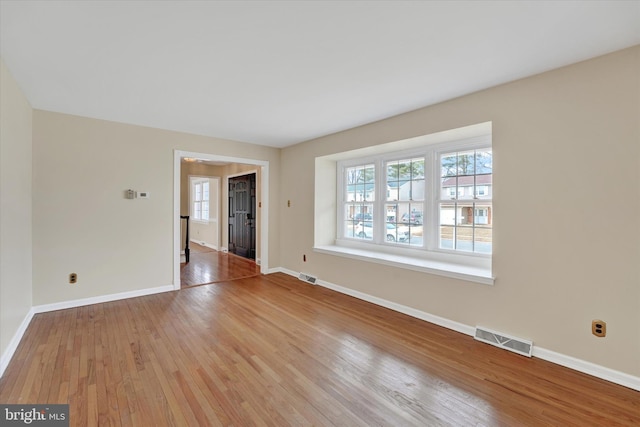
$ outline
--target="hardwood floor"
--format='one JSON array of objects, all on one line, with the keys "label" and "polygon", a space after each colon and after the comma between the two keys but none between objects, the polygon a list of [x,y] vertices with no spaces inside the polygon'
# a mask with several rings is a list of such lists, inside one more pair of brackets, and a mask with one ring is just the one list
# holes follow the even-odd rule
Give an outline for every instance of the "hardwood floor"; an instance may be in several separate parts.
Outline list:
[{"label": "hardwood floor", "polygon": [[640,393],[535,358],[529,359],[473,340],[472,338],[278,273],[195,287],[172,292],[35,315],[0,383],[0,403],[70,403],[70,425],[130,426],[216,426],[442,426],[640,426]]},{"label": "hardwood floor", "polygon": [[186,287],[212,283],[256,276],[260,274],[260,267],[252,260],[241,257],[233,254],[220,252],[198,244],[191,243],[190,263],[181,263],[180,267],[181,271],[181,287]]}]

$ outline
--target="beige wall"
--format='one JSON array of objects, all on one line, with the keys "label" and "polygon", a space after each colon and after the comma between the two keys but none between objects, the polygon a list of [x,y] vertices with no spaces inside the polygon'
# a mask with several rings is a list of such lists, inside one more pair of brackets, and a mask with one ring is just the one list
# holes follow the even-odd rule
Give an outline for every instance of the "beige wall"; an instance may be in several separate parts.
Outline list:
[{"label": "beige wall", "polygon": [[[535,341],[534,345],[640,377],[640,222],[636,214],[640,209],[640,47],[636,47],[456,99],[444,103],[284,149],[282,153],[282,182],[296,184],[283,186],[280,201],[283,225],[281,262],[284,268],[316,274],[320,279],[471,326],[479,325]],[[493,287],[313,252],[314,164],[315,157],[488,121],[493,122],[494,182],[494,241],[493,272],[497,280]],[[608,325],[608,337],[601,339],[590,334],[591,319],[604,319]],[[292,208],[285,208],[288,199]]]},{"label": "beige wall", "polygon": [[[477,324],[535,341],[537,346],[640,377],[640,223],[632,214],[640,210],[640,46],[616,53],[449,101],[441,104],[281,150],[212,138],[33,110],[2,63],[0,173],[2,209],[0,221],[0,348],[3,352],[31,306],[137,290],[171,284],[173,277],[173,149],[270,161],[269,265],[316,274],[323,280],[472,326]],[[314,178],[315,157],[488,121],[493,121],[495,229],[493,267],[495,286],[481,285],[313,252]],[[597,317],[608,322],[608,337],[599,340],[590,334],[590,322]],[[128,188],[150,191],[151,199],[125,200],[122,192]],[[78,285],[67,283],[69,272],[79,273]],[[229,168],[223,175],[245,172]]]},{"label": "beige wall", "polygon": [[[32,108],[6,67],[0,59],[0,355],[5,355],[10,343],[32,306],[32,161]],[[3,364],[9,360],[2,359]]]},{"label": "beige wall", "polygon": [[[270,195],[278,200],[279,150],[272,148],[205,137],[35,110],[33,128],[34,243],[33,304],[38,305],[138,290],[173,284],[173,168],[174,150],[214,154],[222,156],[270,161],[271,176]],[[125,200],[123,192],[129,188],[151,192],[149,199]],[[277,240],[269,248],[271,265],[279,265]],[[279,234],[278,221],[269,222],[269,233],[275,240]],[[73,272],[78,273],[78,285],[68,285],[68,275]],[[269,215],[278,219],[278,204],[273,202]]]}]

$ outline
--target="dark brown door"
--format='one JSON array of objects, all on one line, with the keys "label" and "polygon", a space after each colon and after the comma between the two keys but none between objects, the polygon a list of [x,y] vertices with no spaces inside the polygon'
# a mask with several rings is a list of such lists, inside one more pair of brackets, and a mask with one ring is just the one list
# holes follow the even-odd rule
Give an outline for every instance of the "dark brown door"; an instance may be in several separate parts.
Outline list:
[{"label": "dark brown door", "polygon": [[255,259],[256,255],[256,242],[255,229],[256,207],[256,173],[235,177],[229,179],[229,251],[235,254],[251,259]]}]

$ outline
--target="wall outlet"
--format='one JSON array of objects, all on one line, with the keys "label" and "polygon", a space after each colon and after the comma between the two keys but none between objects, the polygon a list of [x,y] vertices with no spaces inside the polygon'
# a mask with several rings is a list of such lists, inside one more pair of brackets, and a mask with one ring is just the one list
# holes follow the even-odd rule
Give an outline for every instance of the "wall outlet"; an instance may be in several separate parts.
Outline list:
[{"label": "wall outlet", "polygon": [[592,334],[598,337],[605,337],[606,335],[606,322],[605,322],[601,320],[593,320],[592,323]]},{"label": "wall outlet", "polygon": [[69,276],[69,283],[72,284],[76,284],[77,282],[77,274],[75,273],[71,273]]}]

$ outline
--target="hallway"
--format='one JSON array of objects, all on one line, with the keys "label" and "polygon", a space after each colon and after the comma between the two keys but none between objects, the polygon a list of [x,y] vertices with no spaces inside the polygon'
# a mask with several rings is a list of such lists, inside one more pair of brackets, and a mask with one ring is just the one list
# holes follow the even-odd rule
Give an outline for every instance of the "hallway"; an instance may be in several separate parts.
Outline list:
[{"label": "hallway", "polygon": [[181,288],[185,288],[199,285],[252,277],[260,275],[260,267],[252,260],[248,259],[229,253],[225,253],[191,242],[190,247],[191,251],[190,256],[190,263],[180,263],[181,279]]}]

